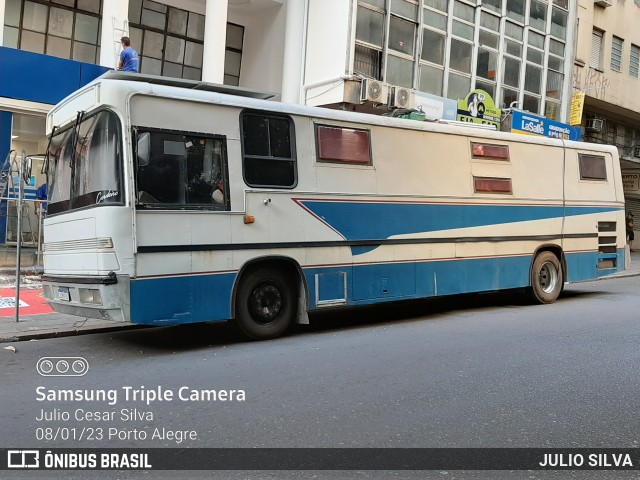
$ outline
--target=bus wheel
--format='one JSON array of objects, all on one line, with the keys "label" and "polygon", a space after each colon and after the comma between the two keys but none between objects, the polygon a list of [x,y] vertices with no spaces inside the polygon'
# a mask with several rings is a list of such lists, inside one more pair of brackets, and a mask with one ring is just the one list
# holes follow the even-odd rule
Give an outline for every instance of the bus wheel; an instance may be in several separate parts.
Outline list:
[{"label": "bus wheel", "polygon": [[533,299],[536,303],[552,303],[556,301],[563,288],[563,276],[561,264],[557,257],[551,252],[545,251],[537,255],[533,263],[531,273],[531,291]]},{"label": "bus wheel", "polygon": [[248,337],[255,340],[264,340],[278,337],[284,333],[292,323],[296,312],[297,300],[292,284],[281,271],[270,268],[259,268],[249,272],[242,278],[238,289],[236,303],[236,317],[235,321],[238,328]]}]

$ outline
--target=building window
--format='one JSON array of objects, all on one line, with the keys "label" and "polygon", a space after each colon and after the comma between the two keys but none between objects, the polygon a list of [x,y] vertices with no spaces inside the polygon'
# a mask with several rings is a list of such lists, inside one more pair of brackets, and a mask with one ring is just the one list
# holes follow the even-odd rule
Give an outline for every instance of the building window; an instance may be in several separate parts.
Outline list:
[{"label": "building window", "polygon": [[90,1],[84,0],[69,0],[52,3],[41,0],[30,1],[26,0],[6,0],[3,46],[90,63],[97,63],[100,42],[99,35],[101,0]]},{"label": "building window", "polygon": [[382,54],[385,28],[384,27],[385,20],[384,1],[378,5],[374,2],[368,2],[372,5],[363,4],[359,4],[357,9],[356,28],[356,39],[354,65],[354,71],[367,77],[382,80]]},{"label": "building window", "polygon": [[640,61],[640,47],[632,44],[630,53],[629,74],[634,77],[638,78],[639,67]]},{"label": "building window", "polygon": [[296,171],[295,138],[293,122],[289,117],[259,112],[252,113],[246,112],[241,114],[241,134],[243,157],[243,172],[246,185],[253,187],[293,188],[297,184]]},{"label": "building window", "polygon": [[592,68],[601,70],[602,56],[603,31],[594,29],[592,33],[592,40],[590,62],[590,67]]},{"label": "building window", "polygon": [[611,65],[611,69],[614,71],[621,72],[622,70],[623,39],[613,36],[612,42]]},{"label": "building window", "polygon": [[530,6],[529,17],[529,24],[531,28],[534,28],[543,32],[546,32],[546,25],[547,11],[548,3],[537,0],[531,0]]},{"label": "building window", "polygon": [[[139,50],[141,62],[140,71],[144,73],[196,80],[202,80],[202,71],[204,32],[204,15],[176,8],[149,0],[129,0],[129,35],[133,46]],[[244,27],[231,23],[227,23],[224,75],[224,83],[237,86],[239,82],[243,43]]]},{"label": "building window", "polygon": [[568,12],[554,6],[552,10],[551,23],[551,35],[559,38],[564,40],[566,39],[567,21]]}]

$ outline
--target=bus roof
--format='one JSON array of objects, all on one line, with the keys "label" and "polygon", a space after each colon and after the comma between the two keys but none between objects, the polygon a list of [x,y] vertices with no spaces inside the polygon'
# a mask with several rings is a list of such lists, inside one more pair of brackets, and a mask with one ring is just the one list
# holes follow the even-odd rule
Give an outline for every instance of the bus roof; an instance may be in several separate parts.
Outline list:
[{"label": "bus roof", "polygon": [[[76,106],[73,101],[100,85],[101,92],[111,92],[110,98],[121,100],[135,94],[148,95],[250,109],[270,111],[276,113],[309,117],[331,121],[384,126],[404,129],[430,131],[505,141],[551,145],[613,152],[617,153],[616,147],[602,144],[588,144],[554,138],[519,134],[474,128],[461,122],[420,121],[401,118],[279,102],[271,100],[277,95],[271,93],[253,91],[245,88],[157,76],[116,71],[108,71],[83,88],[67,97],[52,109],[48,116],[47,133],[50,133],[53,125],[61,126],[75,119],[77,111],[83,109],[82,100]],[[107,101],[97,101],[93,91],[89,96],[95,107],[101,104],[111,104]]]}]

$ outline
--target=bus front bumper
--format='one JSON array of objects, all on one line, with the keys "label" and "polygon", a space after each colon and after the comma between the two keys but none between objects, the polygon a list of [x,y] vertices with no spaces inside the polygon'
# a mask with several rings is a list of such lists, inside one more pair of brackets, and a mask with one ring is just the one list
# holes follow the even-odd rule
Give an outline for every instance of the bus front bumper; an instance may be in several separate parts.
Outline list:
[{"label": "bus front bumper", "polygon": [[55,311],[80,317],[100,319],[126,323],[130,323],[130,280],[128,275],[88,276],[49,276],[45,274],[42,278],[43,292],[46,299]]}]

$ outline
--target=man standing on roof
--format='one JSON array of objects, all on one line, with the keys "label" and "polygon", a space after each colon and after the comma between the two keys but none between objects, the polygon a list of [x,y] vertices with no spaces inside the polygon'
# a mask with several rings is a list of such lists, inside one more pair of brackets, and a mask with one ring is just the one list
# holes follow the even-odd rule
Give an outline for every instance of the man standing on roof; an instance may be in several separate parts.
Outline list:
[{"label": "man standing on roof", "polygon": [[121,38],[121,41],[123,49],[120,55],[120,60],[118,65],[118,69],[127,72],[132,72],[139,73],[139,57],[137,51],[130,46],[130,41],[129,37],[125,36]]}]

